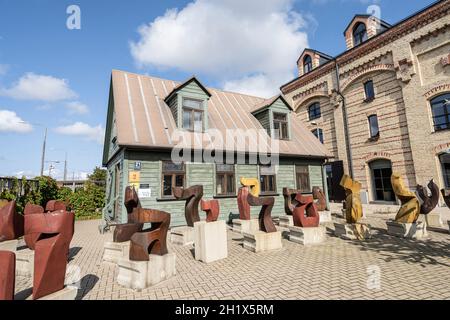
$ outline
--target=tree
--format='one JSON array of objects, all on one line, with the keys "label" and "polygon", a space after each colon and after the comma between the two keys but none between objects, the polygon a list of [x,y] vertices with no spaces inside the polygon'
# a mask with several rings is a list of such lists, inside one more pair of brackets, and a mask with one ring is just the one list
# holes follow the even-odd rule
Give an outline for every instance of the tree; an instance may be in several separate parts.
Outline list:
[{"label": "tree", "polygon": [[103,185],[106,183],[107,171],[107,170],[97,167],[96,166],[92,174],[88,175],[88,181],[95,183],[99,185]]},{"label": "tree", "polygon": [[42,177],[38,177],[40,198],[40,205],[44,207],[45,207],[46,203],[51,200],[57,199],[58,193],[58,187],[56,181],[50,177],[46,176],[40,176]]}]

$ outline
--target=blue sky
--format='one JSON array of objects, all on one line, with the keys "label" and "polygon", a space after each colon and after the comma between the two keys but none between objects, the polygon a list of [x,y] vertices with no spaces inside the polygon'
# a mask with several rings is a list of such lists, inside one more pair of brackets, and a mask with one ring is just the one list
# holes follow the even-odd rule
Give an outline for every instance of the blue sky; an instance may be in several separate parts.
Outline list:
[{"label": "blue sky", "polygon": [[[96,166],[101,165],[103,131],[105,126],[110,75],[111,69],[120,69],[182,81],[194,73],[208,86],[266,96],[274,94],[280,86],[294,77],[297,57],[305,45],[334,56],[345,50],[343,31],[355,13],[365,13],[369,5],[376,4],[381,8],[381,19],[393,24],[435,1],[428,0],[270,0],[262,2],[255,0],[200,0],[196,1],[92,0],[79,1],[43,0],[0,0],[0,175],[34,175],[39,173],[44,128],[48,126],[47,161],[63,160],[67,151],[69,176],[82,177]],[[66,27],[67,7],[74,4],[81,8],[81,30],[70,30]],[[62,177],[63,163],[58,163],[52,173],[57,177]]]}]

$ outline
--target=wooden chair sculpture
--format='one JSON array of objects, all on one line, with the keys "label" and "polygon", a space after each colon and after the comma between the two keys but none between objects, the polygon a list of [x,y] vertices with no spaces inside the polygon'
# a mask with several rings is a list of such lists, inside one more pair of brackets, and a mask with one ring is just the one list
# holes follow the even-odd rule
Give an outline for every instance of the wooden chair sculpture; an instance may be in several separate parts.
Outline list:
[{"label": "wooden chair sculpture", "polygon": [[441,192],[444,199],[444,201],[448,208],[450,209],[450,193],[448,194],[447,195],[445,189],[441,189]]},{"label": "wooden chair sculpture", "polygon": [[176,199],[182,200],[186,200],[185,207],[185,215],[186,221],[188,226],[193,227],[195,222],[200,221],[199,214],[199,203],[203,195],[203,185],[196,185],[188,188],[178,187],[172,187],[173,194]]},{"label": "wooden chair sculpture", "polygon": [[16,212],[16,201],[10,201],[4,206],[0,210],[0,242],[14,240],[24,235],[24,216]]},{"label": "wooden chair sculpture", "polygon": [[250,220],[251,216],[251,211],[250,206],[247,200],[247,199],[249,192],[249,188],[247,187],[240,187],[238,191],[237,199],[239,214],[239,219],[244,220]]},{"label": "wooden chair sculpture", "polygon": [[129,259],[133,261],[149,261],[149,254],[163,255],[167,254],[168,252],[166,241],[168,229],[170,225],[170,214],[166,212],[158,210],[138,208],[135,208],[132,213],[132,219],[138,224],[151,223],[151,227],[134,233],[131,237]]},{"label": "wooden chair sculpture", "polygon": [[258,179],[254,178],[249,178],[241,177],[240,180],[240,182],[243,187],[248,187],[249,189],[249,191],[253,196],[258,197],[260,194],[260,183]]},{"label": "wooden chair sculpture", "polygon": [[345,204],[346,206],[346,223],[357,223],[361,219],[363,214],[362,210],[362,206],[361,202],[360,195],[361,184],[358,182],[353,180],[347,175],[343,175],[340,184],[345,190],[346,196]]},{"label": "wooden chair sculpture", "polygon": [[138,195],[134,187],[127,186],[125,190],[125,197],[124,204],[127,210],[127,223],[118,225],[115,227],[113,235],[113,242],[121,243],[122,242],[130,241],[132,236],[134,233],[142,231],[143,225],[142,223],[137,223],[135,220],[134,222],[132,213],[135,208],[142,208],[139,200]]},{"label": "wooden chair sculpture", "polygon": [[206,212],[206,222],[212,222],[217,221],[220,212],[220,208],[218,200],[214,199],[215,200],[204,200],[202,199],[200,203],[201,209]]},{"label": "wooden chair sculpture", "polygon": [[16,263],[15,253],[8,251],[0,251],[0,301],[5,300],[14,300],[15,284],[15,261]]},{"label": "wooden chair sculpture", "polygon": [[73,213],[65,212],[54,212],[45,214],[32,214],[27,217],[28,223],[25,228],[25,235],[39,235],[35,244],[34,270],[33,283],[33,299],[37,299],[63,289],[70,245],[74,231],[74,223],[75,217]]},{"label": "wooden chair sculpture", "polygon": [[419,185],[418,184],[416,188],[418,196],[420,197],[423,202],[423,203],[420,207],[420,213],[425,215],[431,212],[438,205],[439,199],[439,188],[434,182],[432,178],[428,183],[428,187],[431,193],[431,196],[429,196],[426,187]]},{"label": "wooden chair sculpture", "polygon": [[321,189],[320,187],[313,187],[312,191],[313,197],[313,199],[318,200],[315,204],[316,204],[318,212],[319,211],[325,211],[327,207],[326,202],[326,198],[324,193]]},{"label": "wooden chair sculpture", "polygon": [[298,193],[295,199],[298,203],[294,210],[293,215],[293,221],[295,226],[300,227],[306,228],[311,227],[319,227],[319,221],[320,217],[316,206],[313,200],[313,196],[304,196]]},{"label": "wooden chair sculpture", "polygon": [[401,201],[401,206],[395,218],[395,222],[406,223],[412,223],[416,222],[419,216],[420,212],[420,205],[418,200],[415,194],[407,189],[403,183],[400,174],[394,172],[391,177],[391,182],[394,192],[399,200]]},{"label": "wooden chair sculpture", "polygon": [[249,193],[247,200],[250,206],[261,206],[261,208],[258,219],[259,221],[259,227],[261,231],[269,233],[272,232],[276,232],[277,230],[272,220],[271,213],[275,201],[274,197],[256,197]]},{"label": "wooden chair sculpture", "polygon": [[295,199],[296,195],[302,191],[295,189],[290,189],[285,187],[284,189],[283,187],[284,207],[285,213],[288,215],[293,215],[293,211],[298,203]]}]

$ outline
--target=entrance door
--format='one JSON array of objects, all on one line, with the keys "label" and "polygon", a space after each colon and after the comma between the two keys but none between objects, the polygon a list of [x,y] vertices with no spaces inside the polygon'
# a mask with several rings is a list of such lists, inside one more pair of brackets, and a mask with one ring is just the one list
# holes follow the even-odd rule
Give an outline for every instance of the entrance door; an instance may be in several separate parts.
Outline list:
[{"label": "entrance door", "polygon": [[450,189],[450,153],[447,153],[440,155],[439,158],[442,168],[442,171],[445,189]]},{"label": "entrance door", "polygon": [[395,195],[391,183],[392,168],[390,160],[376,160],[372,162],[371,161],[370,166],[372,178],[373,195],[375,201],[387,201],[391,202],[395,201]]},{"label": "entrance door", "polygon": [[345,198],[345,190],[340,186],[340,182],[344,173],[343,161],[334,161],[326,165],[327,183],[328,190],[328,194],[330,201],[338,202],[342,202]]}]

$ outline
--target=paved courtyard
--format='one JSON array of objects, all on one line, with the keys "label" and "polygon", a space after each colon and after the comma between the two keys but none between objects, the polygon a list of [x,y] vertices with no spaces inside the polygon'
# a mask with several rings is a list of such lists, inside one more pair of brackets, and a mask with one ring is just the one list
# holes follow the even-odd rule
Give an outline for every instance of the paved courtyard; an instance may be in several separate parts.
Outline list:
[{"label": "paved courtyard", "polygon": [[[373,226],[374,234],[373,239],[364,242],[343,240],[333,236],[333,223],[327,225],[327,241],[323,244],[307,247],[284,240],[282,250],[254,254],[242,247],[242,237],[228,229],[228,245],[229,255],[227,259],[207,264],[196,261],[193,257],[192,246],[181,247],[169,244],[169,250],[177,254],[177,276],[155,286],[139,292],[123,288],[115,282],[115,265],[102,262],[103,243],[112,239],[112,233],[99,234],[97,227],[101,221],[76,221],[76,231],[71,244],[70,266],[79,266],[81,270],[81,288],[76,299],[450,299],[450,238],[447,223],[443,229],[429,228],[430,240],[418,241],[400,239],[387,235],[385,221],[393,215],[379,214],[369,216],[364,220]],[[31,280],[18,276],[16,286],[16,298],[23,298],[30,294]],[[367,285],[369,272],[375,266],[380,269],[381,285],[379,289],[369,289]],[[339,218],[333,217],[337,221],[344,221]]]}]

